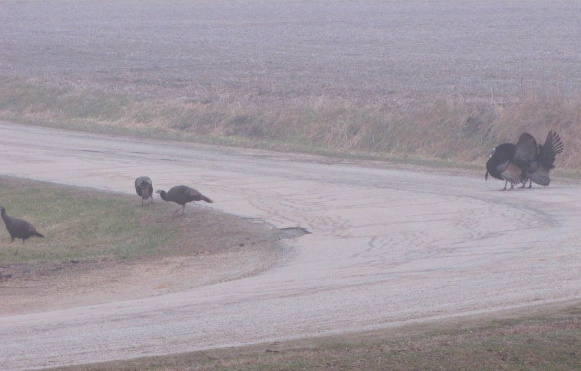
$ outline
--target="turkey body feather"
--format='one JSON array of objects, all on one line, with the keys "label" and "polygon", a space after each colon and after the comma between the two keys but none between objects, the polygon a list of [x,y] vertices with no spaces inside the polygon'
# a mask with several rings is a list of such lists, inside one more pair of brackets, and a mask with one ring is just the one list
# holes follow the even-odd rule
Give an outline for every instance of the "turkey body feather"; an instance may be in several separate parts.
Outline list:
[{"label": "turkey body feather", "polygon": [[[203,195],[198,191],[190,187],[184,185],[180,185],[172,188],[168,191],[160,190],[156,191],[164,201],[174,202],[182,206],[181,210],[183,215],[185,209],[185,205],[190,202],[197,201],[204,201],[208,203],[213,203],[213,201],[207,197]],[[180,210],[177,208],[176,212]]]},{"label": "turkey body feather", "polygon": [[150,199],[150,203],[153,203],[153,188],[152,181],[149,177],[145,176],[140,176],[135,181],[135,189],[137,194],[141,197],[142,201],[142,206],[145,200]]},{"label": "turkey body feather", "polygon": [[45,237],[41,234],[27,221],[21,219],[8,216],[4,207],[0,206],[0,210],[1,216],[9,233],[11,237],[11,242],[13,242],[15,238],[21,238],[23,243],[27,239],[34,236],[37,237]]}]

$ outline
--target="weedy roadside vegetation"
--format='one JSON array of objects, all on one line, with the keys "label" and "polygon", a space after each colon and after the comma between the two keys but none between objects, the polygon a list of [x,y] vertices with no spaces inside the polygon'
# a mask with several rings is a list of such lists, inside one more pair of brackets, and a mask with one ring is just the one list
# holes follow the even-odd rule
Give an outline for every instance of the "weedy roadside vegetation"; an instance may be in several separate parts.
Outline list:
[{"label": "weedy roadside vegetation", "polygon": [[523,89],[518,96],[488,97],[411,93],[334,95],[324,91],[314,91],[307,94],[270,94],[259,89],[246,91],[223,87],[212,89],[191,87],[180,91],[182,97],[134,93],[113,91],[105,86],[33,79],[3,78],[0,84],[0,118],[16,122],[87,131],[165,139],[245,146],[333,155],[356,155],[379,158],[438,160],[480,165],[490,150],[499,143],[516,140],[523,131],[542,139],[550,129],[557,131],[563,139],[567,152],[558,159],[558,169],[567,169],[574,176],[581,168],[581,97],[563,94],[558,88],[543,91]]}]

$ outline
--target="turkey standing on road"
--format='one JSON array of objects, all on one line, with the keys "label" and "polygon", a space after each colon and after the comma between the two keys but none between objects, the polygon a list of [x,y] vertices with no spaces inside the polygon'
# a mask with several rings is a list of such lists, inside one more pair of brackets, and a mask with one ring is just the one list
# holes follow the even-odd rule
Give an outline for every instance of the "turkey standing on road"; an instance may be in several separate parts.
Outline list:
[{"label": "turkey standing on road", "polygon": [[517,150],[517,145],[510,143],[504,143],[494,148],[491,153],[490,157],[486,164],[487,171],[485,175],[485,180],[487,180],[489,174],[496,179],[505,180],[505,186],[503,190],[506,190],[507,185],[510,181],[511,185],[510,191],[514,189],[514,184],[518,184],[523,183],[526,179],[523,169],[516,164],[515,157]]},{"label": "turkey standing on road", "polygon": [[142,207],[145,199],[151,198],[150,204],[154,203],[153,202],[153,190],[152,181],[149,177],[145,176],[140,176],[135,181],[135,188],[137,193],[142,199]]},{"label": "turkey standing on road", "polygon": [[[213,203],[213,201],[206,197],[196,190],[187,186],[183,185],[179,185],[172,188],[167,192],[160,190],[156,191],[161,197],[165,201],[169,201],[174,202],[182,206],[182,216],[185,209],[186,203],[194,201],[204,201],[209,203]],[[179,211],[178,208],[175,212]]]},{"label": "turkey standing on road", "polygon": [[8,216],[4,207],[0,206],[0,210],[1,216],[11,237],[11,242],[13,242],[15,238],[21,238],[23,242],[27,239],[33,236],[44,237],[42,234],[38,233],[34,227],[28,222],[24,220]]},{"label": "turkey standing on road", "polygon": [[[526,175],[529,180],[529,189],[532,185],[532,182],[544,186],[548,186],[550,182],[549,174],[550,170],[554,168],[554,163],[557,154],[559,154],[564,151],[564,146],[560,138],[557,133],[550,130],[543,145],[538,145],[538,150],[533,159],[527,163],[525,170]],[[526,180],[523,186],[526,185]]]}]

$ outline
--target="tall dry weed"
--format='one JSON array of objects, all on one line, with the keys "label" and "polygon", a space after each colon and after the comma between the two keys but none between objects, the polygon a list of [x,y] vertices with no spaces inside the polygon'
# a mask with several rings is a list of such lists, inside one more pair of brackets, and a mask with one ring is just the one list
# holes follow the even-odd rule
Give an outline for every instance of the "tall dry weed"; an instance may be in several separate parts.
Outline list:
[{"label": "tall dry weed", "polygon": [[491,136],[501,141],[516,141],[521,133],[527,132],[534,136],[539,142],[543,143],[549,131],[554,130],[561,136],[566,150],[556,159],[560,167],[575,169],[581,168],[581,157],[579,153],[581,149],[581,96],[566,96],[558,89],[547,89],[543,91],[528,90],[524,92],[518,97],[498,108],[499,116],[491,127]]}]

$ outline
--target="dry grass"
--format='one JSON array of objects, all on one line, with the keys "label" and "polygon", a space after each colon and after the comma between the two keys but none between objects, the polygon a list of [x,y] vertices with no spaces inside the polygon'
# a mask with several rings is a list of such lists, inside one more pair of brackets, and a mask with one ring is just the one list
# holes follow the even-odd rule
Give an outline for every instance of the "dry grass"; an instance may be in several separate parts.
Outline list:
[{"label": "dry grass", "polygon": [[556,130],[562,138],[565,145],[565,153],[558,158],[558,164],[566,168],[579,170],[581,166],[581,96],[574,97],[565,95],[558,89],[547,89],[540,92],[532,90],[528,90],[507,104],[499,108],[499,119],[490,129],[490,135],[495,138],[516,141],[516,133],[529,132],[543,142],[549,130]]},{"label": "dry grass", "polygon": [[150,99],[121,94],[111,95],[84,87],[76,87],[65,83],[9,79],[0,86],[0,117],[9,120],[72,129],[140,136],[277,148],[285,150],[338,153],[350,152],[379,157],[395,157],[410,156],[423,159],[434,159],[468,163],[481,163],[491,147],[506,141],[515,142],[521,132],[528,131],[542,141],[549,130],[556,130],[562,137],[567,151],[557,159],[559,167],[581,170],[581,128],[578,124],[581,117],[581,97],[568,97],[555,90],[542,93],[527,91],[518,96],[503,98],[501,102],[462,96],[401,95],[376,96],[370,99],[324,95],[300,96],[287,100],[255,94],[240,95],[241,91],[231,91],[225,99],[192,100],[182,99]]}]

